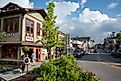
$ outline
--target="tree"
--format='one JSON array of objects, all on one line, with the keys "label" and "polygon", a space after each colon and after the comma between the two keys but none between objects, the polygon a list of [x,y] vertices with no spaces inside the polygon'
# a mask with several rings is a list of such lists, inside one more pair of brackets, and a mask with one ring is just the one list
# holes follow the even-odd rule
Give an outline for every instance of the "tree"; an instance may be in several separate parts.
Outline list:
[{"label": "tree", "polygon": [[59,33],[58,29],[59,28],[55,26],[56,21],[55,23],[56,16],[54,14],[54,7],[55,7],[54,3],[50,2],[47,9],[47,15],[44,20],[43,23],[43,38],[42,43],[43,41],[43,47],[47,49],[49,58],[50,58],[51,54],[51,48],[56,46],[58,41],[57,39],[58,31]]},{"label": "tree", "polygon": [[66,48],[66,42],[65,44],[66,37],[60,37],[58,40],[58,45],[57,43],[58,47]]},{"label": "tree", "polygon": [[14,34],[10,34],[0,30],[0,41],[4,41],[4,38],[6,38],[14,36]]},{"label": "tree", "polygon": [[121,43],[121,32],[120,32],[116,34],[116,38],[118,39],[119,43]]},{"label": "tree", "polygon": [[[57,57],[62,55],[64,52],[65,49],[66,51],[66,45],[67,47],[66,42],[66,35],[62,36],[61,35],[58,39],[58,42],[56,48],[56,55]],[[58,55],[58,53],[59,53],[59,54]]]},{"label": "tree", "polygon": [[30,50],[28,46],[23,46],[22,49],[25,54],[26,55],[29,50]]},{"label": "tree", "polygon": [[3,41],[1,40],[5,37],[4,33],[5,34],[4,32],[0,32],[0,41]]}]

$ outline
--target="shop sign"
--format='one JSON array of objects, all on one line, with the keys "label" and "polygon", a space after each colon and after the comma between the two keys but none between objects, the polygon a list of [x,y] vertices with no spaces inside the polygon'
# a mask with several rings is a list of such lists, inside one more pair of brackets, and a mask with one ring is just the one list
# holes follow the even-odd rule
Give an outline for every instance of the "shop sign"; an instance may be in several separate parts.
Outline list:
[{"label": "shop sign", "polygon": [[28,41],[34,41],[34,39],[32,35],[28,34],[26,34],[25,40]]}]

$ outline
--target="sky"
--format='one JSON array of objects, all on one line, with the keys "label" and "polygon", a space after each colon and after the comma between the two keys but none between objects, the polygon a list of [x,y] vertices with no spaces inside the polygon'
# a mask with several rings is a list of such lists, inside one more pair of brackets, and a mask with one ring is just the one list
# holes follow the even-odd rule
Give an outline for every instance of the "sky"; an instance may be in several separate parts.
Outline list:
[{"label": "sky", "polygon": [[55,6],[55,14],[57,17],[56,22],[56,26],[60,27],[60,31],[67,33],[68,33],[72,36],[71,37],[79,36],[80,37],[88,37],[86,36],[92,37],[90,38],[96,41],[94,42],[100,43],[98,42],[103,42],[104,38],[108,36],[111,32],[120,32],[121,30],[121,0],[0,0],[0,7],[2,7],[8,3],[11,2],[13,2],[20,5],[21,6],[27,8],[42,8],[46,9],[49,2],[52,1],[54,2]]}]

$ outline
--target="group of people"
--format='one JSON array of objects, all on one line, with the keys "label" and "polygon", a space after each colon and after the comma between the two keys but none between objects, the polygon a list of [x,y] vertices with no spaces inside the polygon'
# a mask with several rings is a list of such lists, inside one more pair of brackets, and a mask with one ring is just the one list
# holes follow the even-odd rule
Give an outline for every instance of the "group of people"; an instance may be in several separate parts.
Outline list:
[{"label": "group of people", "polygon": [[29,64],[32,65],[36,65],[36,54],[33,52],[31,55],[31,62],[30,59],[28,56],[27,54],[27,56],[23,55],[21,56],[22,60],[23,60],[20,68],[21,68],[21,69],[23,73],[25,69],[25,65]]}]

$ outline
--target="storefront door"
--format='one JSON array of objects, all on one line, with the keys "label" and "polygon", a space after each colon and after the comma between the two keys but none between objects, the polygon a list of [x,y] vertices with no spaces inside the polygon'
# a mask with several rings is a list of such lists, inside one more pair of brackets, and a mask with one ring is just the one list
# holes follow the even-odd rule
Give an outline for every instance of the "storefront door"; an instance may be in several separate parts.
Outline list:
[{"label": "storefront door", "polygon": [[41,61],[42,60],[41,57],[42,56],[41,53],[41,48],[36,48],[36,53],[37,61]]}]

